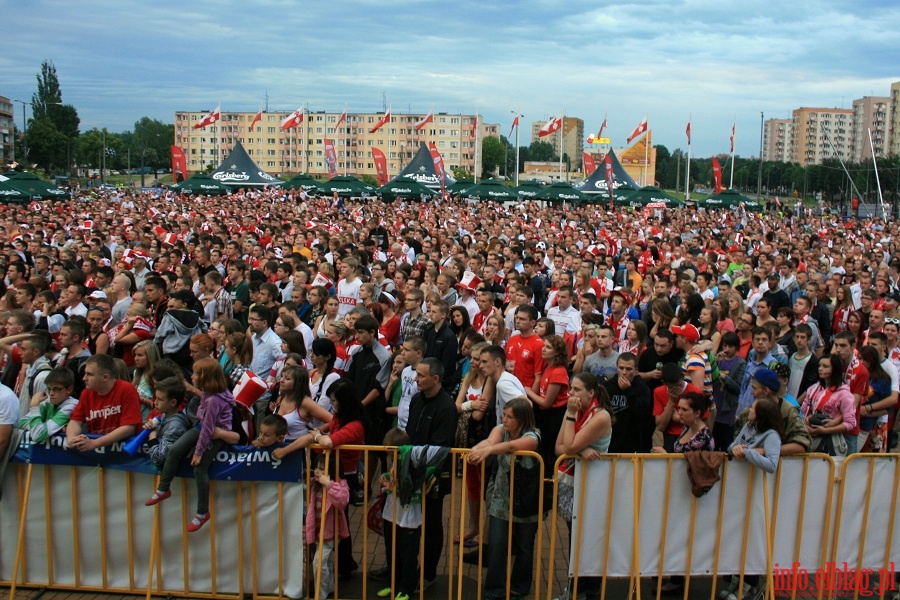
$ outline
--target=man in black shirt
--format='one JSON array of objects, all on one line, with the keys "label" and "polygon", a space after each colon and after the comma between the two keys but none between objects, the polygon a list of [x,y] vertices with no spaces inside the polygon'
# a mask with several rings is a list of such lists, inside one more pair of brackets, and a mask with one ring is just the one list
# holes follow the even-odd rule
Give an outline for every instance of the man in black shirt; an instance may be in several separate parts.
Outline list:
[{"label": "man in black shirt", "polygon": [[685,353],[675,346],[674,336],[669,329],[660,329],[654,338],[652,346],[648,346],[639,359],[637,368],[639,377],[648,387],[652,398],[653,391],[658,387],[663,385],[662,372],[656,365],[671,363],[680,363]]},{"label": "man in black shirt", "polygon": [[609,453],[650,453],[654,422],[652,414],[652,397],[646,384],[637,376],[636,359],[632,353],[622,353],[617,360],[617,377],[608,379],[603,384],[609,395],[615,419],[609,449]]},{"label": "man in black shirt", "polygon": [[[416,381],[419,391],[411,399],[406,430],[412,445],[427,445],[453,447],[457,420],[457,413],[454,400],[442,386],[441,382],[444,375],[444,367],[437,358],[425,358],[416,366]],[[442,518],[443,498],[450,490],[449,459],[441,469],[436,493],[430,493],[423,499],[424,517],[424,558],[422,567],[426,588],[434,582],[444,540]]]}]

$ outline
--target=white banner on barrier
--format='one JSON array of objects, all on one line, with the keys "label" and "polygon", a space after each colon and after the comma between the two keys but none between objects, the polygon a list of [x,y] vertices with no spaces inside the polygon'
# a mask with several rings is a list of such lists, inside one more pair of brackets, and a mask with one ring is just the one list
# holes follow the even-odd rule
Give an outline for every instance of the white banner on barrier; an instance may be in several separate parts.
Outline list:
[{"label": "white banner on barrier", "polygon": [[[215,517],[215,583],[212,577],[212,521],[197,533],[185,534],[184,525],[196,513],[196,492],[193,480],[175,479],[172,497],[160,504],[161,560],[160,581],[154,572],[153,589],[201,593],[246,594],[252,590],[253,575],[251,514],[255,511],[257,593],[298,597],[303,594],[303,556],[304,488],[302,484],[212,482],[211,504]],[[155,489],[154,476],[113,470],[103,470],[105,509],[98,505],[101,469],[34,465],[25,531],[26,582],[65,586],[104,587],[111,589],[145,589],[155,509],[143,506]],[[12,580],[19,520],[17,468],[24,486],[26,465],[11,465],[3,484],[3,500],[0,504],[0,579]],[[72,484],[70,472],[74,472],[79,502],[77,520],[73,518]],[[131,505],[127,504],[127,478],[132,477]],[[46,495],[44,485],[44,469],[52,470]],[[240,587],[239,553],[243,559],[243,591]],[[182,515],[182,494],[186,492],[186,512]],[[255,504],[251,504],[250,487],[255,486]],[[238,544],[239,524],[243,537],[243,548]],[[237,500],[238,485],[242,486],[241,506]],[[278,501],[279,486],[283,486],[282,505]],[[105,540],[101,538],[101,515],[104,523]],[[52,553],[52,565],[48,565],[48,550]],[[48,549],[48,528],[52,544]],[[105,549],[105,567],[101,560]]]},{"label": "white banner on barrier", "polygon": [[[718,536],[718,573],[736,571],[741,563],[747,521],[745,573],[764,573],[767,565],[766,513],[774,527],[773,562],[788,570],[795,561],[812,572],[823,563],[823,550],[830,542],[825,537],[828,502],[834,486],[828,459],[812,458],[808,461],[804,507],[799,507],[805,459],[785,457],[782,461],[779,494],[775,500],[776,476],[766,473],[768,497],[764,497],[763,472],[756,469],[750,489],[750,466],[740,461],[729,462],[725,487],[720,480],[706,495],[697,498],[693,532],[691,528],[692,493],[685,460],[678,459],[672,463],[665,532],[663,526],[668,460],[643,459],[640,512],[640,573],[644,576],[657,576],[664,541],[665,549],[663,575],[684,574],[688,569],[688,552],[690,548],[690,574],[707,575],[714,572]],[[611,518],[609,493],[612,460],[600,460],[588,463],[585,476],[585,513],[574,521],[570,552],[574,555],[579,527],[582,535],[578,574],[584,577],[603,574],[607,538],[610,538],[607,571],[608,576],[626,577],[632,574],[634,539],[634,485],[640,461],[621,457],[616,463],[614,495]],[[579,510],[579,499],[585,463],[579,463],[576,470],[575,515]],[[725,493],[720,535],[719,504]]]}]

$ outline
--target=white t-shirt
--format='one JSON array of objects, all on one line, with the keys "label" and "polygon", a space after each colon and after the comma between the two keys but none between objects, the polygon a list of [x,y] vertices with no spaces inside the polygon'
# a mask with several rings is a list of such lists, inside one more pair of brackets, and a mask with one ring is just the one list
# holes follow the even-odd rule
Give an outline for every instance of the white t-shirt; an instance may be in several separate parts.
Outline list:
[{"label": "white t-shirt", "polygon": [[15,394],[13,390],[4,385],[0,384],[0,425],[11,425],[15,427],[20,418],[19,411],[20,400]]},{"label": "white t-shirt", "polygon": [[338,315],[342,317],[358,306],[359,300],[359,291],[363,281],[357,277],[353,282],[347,282],[346,278],[338,281],[336,294],[339,304]]},{"label": "white t-shirt", "polygon": [[556,334],[561,336],[565,333],[576,334],[580,332],[582,325],[581,314],[579,310],[572,305],[564,311],[558,306],[549,309],[546,316],[555,323],[556,329]]},{"label": "white t-shirt", "polygon": [[418,387],[416,381],[416,370],[411,366],[406,366],[401,373],[401,396],[398,403],[398,427],[405,431],[408,420],[411,399],[418,391]]},{"label": "white t-shirt", "polygon": [[527,396],[525,388],[519,380],[515,376],[508,372],[504,371],[498,380],[495,387],[496,409],[497,426],[502,426],[503,410],[507,402],[519,396]]}]

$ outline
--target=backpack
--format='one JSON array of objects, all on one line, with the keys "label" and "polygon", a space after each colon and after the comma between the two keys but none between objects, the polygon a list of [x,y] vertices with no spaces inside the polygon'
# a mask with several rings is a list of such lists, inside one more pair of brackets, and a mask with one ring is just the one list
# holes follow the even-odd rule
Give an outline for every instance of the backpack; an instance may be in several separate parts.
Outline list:
[{"label": "backpack", "polygon": [[32,398],[34,394],[34,388],[35,380],[39,377],[41,373],[48,373],[53,370],[52,366],[48,364],[44,364],[39,366],[37,371],[31,379],[30,379],[28,387],[28,394],[29,398]]}]

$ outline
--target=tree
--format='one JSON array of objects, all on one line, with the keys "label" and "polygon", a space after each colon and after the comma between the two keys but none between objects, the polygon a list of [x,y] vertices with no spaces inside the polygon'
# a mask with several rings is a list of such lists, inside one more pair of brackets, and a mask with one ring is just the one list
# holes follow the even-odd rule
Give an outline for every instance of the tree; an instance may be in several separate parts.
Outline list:
[{"label": "tree", "polygon": [[50,116],[49,107],[62,102],[62,97],[58,79],[55,67],[52,62],[46,60],[41,63],[41,70],[37,76],[37,91],[32,98],[32,111],[33,119],[39,120]]},{"label": "tree", "polygon": [[41,66],[41,71],[37,75],[37,91],[32,97],[32,115],[28,130],[29,161],[36,163],[48,171],[55,167],[59,168],[64,166],[68,169],[75,156],[72,151],[79,134],[80,119],[74,106],[62,103],[62,95],[55,67],[52,62],[44,61]]},{"label": "tree", "polygon": [[467,170],[461,167],[451,167],[451,173],[454,179],[459,180],[472,180],[473,178],[471,173]]},{"label": "tree", "polygon": [[143,155],[143,165],[152,167],[156,169],[164,168],[171,163],[171,145],[174,138],[174,125],[166,124],[158,120],[144,117],[135,123],[131,144],[133,154]]},{"label": "tree", "polygon": [[516,155],[515,148],[509,140],[505,136],[501,136],[501,141],[504,146],[505,152],[505,159],[504,172],[509,178],[514,180],[516,172]]},{"label": "tree", "polygon": [[500,166],[504,163],[506,150],[499,139],[491,136],[483,138],[482,145],[482,176],[486,178],[490,175],[496,175]]},{"label": "tree", "polygon": [[548,162],[558,160],[559,156],[555,154],[555,149],[550,143],[541,141],[533,141],[528,150],[528,160],[538,162]]}]

